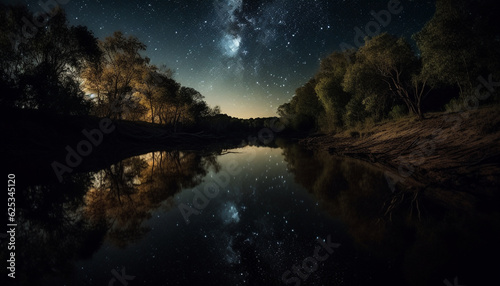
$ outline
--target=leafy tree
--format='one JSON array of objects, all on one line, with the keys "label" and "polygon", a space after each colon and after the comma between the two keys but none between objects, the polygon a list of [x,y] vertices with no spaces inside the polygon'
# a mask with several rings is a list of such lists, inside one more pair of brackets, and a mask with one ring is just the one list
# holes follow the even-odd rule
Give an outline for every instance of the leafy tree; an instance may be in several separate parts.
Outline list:
[{"label": "leafy tree", "polygon": [[2,6],[0,17],[0,57],[1,61],[0,84],[6,90],[6,96],[1,99],[2,106],[37,109],[56,113],[79,114],[84,114],[88,112],[90,106],[80,88],[78,78],[84,66],[99,57],[99,50],[97,46],[97,40],[86,27],[78,26],[68,26],[65,12],[58,7],[51,12],[52,17],[34,16],[26,6]]},{"label": "leafy tree", "polygon": [[421,53],[423,63],[422,70],[422,75],[429,78],[429,84],[438,87],[457,87],[461,96],[473,95],[476,84],[477,77],[482,74],[491,74],[500,75],[500,34],[497,28],[500,24],[498,16],[499,10],[497,1],[459,0],[454,1],[448,0],[438,0],[436,4],[436,11],[433,17],[424,27],[421,31],[414,36]]},{"label": "leafy tree", "polygon": [[279,106],[277,110],[278,115],[282,118],[288,119],[289,118],[293,115],[293,106],[292,108],[290,101]]},{"label": "leafy tree", "polygon": [[213,117],[218,115],[222,113],[220,106],[216,105],[218,106],[212,107],[214,108],[209,108],[209,110],[207,116],[209,117]]},{"label": "leafy tree", "polygon": [[[421,52],[416,54],[411,46],[405,39],[392,36],[386,33],[365,40],[365,46],[342,52],[336,52],[322,60],[320,69],[313,80],[298,89],[291,101],[278,107],[278,113],[282,119],[291,119],[288,125],[306,131],[319,126],[322,130],[330,131],[344,127],[353,127],[369,119],[378,120],[388,117],[398,118],[408,111],[423,119],[423,103],[429,93],[434,90],[433,95],[439,95],[426,103],[426,108],[435,108],[436,102],[443,102],[443,96],[457,89],[462,97],[476,95],[478,84],[500,78],[500,30],[496,27],[500,26],[500,7],[495,0],[437,0],[435,15],[414,38]],[[450,106],[465,102],[461,98],[450,102]],[[492,92],[493,86],[485,86]]]},{"label": "leafy tree", "polygon": [[344,126],[343,118],[345,111],[345,105],[349,102],[351,95],[344,91],[342,84],[348,67],[350,64],[349,57],[345,53],[335,52],[321,62],[319,73],[316,76],[317,84],[315,88],[315,91],[325,111],[324,122],[321,123],[326,127],[326,131],[331,131]]},{"label": "leafy tree", "polygon": [[159,115],[164,123],[171,126],[176,131],[180,125],[191,126],[200,122],[202,118],[218,114],[220,110],[219,106],[212,109],[208,106],[204,100],[204,96],[201,93],[194,89],[189,87],[182,87],[178,84],[173,85],[168,82],[165,83],[171,87],[178,87],[175,91],[172,89],[164,89],[162,94],[161,101],[164,104]]},{"label": "leafy tree", "polygon": [[297,89],[295,95],[292,99],[290,103],[290,107],[289,114],[292,119],[291,121],[293,128],[303,131],[314,130],[318,125],[318,121],[319,115],[324,115],[324,109],[319,101],[315,91],[316,82],[315,79],[311,79],[308,83]]},{"label": "leafy tree", "polygon": [[182,87],[176,92],[175,96],[170,98],[167,118],[171,118],[169,123],[173,126],[174,130],[176,130],[179,123],[182,122],[194,121],[189,111],[190,105],[194,103],[197,100],[201,100],[202,96],[199,92],[192,88]]},{"label": "leafy tree", "polygon": [[352,95],[346,107],[344,118],[345,125],[349,127],[353,127],[359,123],[364,123],[365,119],[369,117],[379,120],[384,117],[386,111],[389,104],[389,88],[382,82],[382,77],[367,64],[361,61],[358,55],[354,64],[348,67],[342,85],[345,91]]},{"label": "leafy tree", "polygon": [[103,54],[98,63],[94,64],[88,65],[84,73],[85,87],[94,94],[97,102],[97,115],[118,118],[122,118],[125,112],[137,106],[137,98],[132,96],[135,83],[141,80],[144,69],[150,61],[139,53],[145,50],[146,46],[133,36],[125,37],[122,32],[117,31],[110,37],[106,37],[104,41],[98,43]]},{"label": "leafy tree", "polygon": [[154,65],[148,65],[144,67],[138,81],[135,85],[135,90],[143,97],[144,105],[148,107],[148,114],[152,124],[159,120],[161,124],[161,118],[160,114],[164,108],[165,100],[161,97],[168,97],[169,94],[174,94],[180,86],[173,79],[173,73],[171,70],[164,67],[160,68]]},{"label": "leafy tree", "polygon": [[356,94],[358,95],[353,96],[346,106],[346,111],[343,117],[344,122],[346,127],[355,127],[356,125],[364,123],[366,118],[369,116],[363,104],[363,98],[360,94]]},{"label": "leafy tree", "polygon": [[427,77],[422,77],[420,73],[419,62],[410,45],[402,38],[397,38],[385,33],[366,41],[366,45],[360,48],[356,55],[356,62],[346,76],[345,83],[347,90],[360,89],[367,95],[364,102],[368,110],[375,108],[375,114],[378,119],[387,112],[394,104],[394,100],[390,101],[386,96],[391,93],[404,102],[410,111],[422,118],[422,101],[428,93],[426,86]]},{"label": "leafy tree", "polygon": [[169,117],[171,106],[176,104],[176,97],[181,85],[177,82],[168,74],[157,74],[162,82],[157,86],[156,93],[157,91],[158,95],[156,103],[157,104],[156,113],[160,124],[167,124],[171,123]]}]

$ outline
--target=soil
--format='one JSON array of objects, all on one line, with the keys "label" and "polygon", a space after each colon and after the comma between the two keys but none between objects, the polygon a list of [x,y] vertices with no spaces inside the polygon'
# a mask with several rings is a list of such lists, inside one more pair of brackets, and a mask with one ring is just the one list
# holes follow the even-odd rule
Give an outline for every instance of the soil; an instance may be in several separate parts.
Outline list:
[{"label": "soil", "polygon": [[441,190],[433,192],[433,197],[450,196],[449,191],[453,191],[454,195],[485,199],[498,198],[500,187],[500,106],[496,105],[457,113],[438,113],[426,114],[424,120],[408,117],[397,120],[381,123],[362,131],[346,131],[342,133],[310,137],[301,140],[300,143],[310,149],[319,150],[327,150],[331,155],[351,157],[369,162],[385,170],[389,184],[395,183],[398,187],[422,190]]}]

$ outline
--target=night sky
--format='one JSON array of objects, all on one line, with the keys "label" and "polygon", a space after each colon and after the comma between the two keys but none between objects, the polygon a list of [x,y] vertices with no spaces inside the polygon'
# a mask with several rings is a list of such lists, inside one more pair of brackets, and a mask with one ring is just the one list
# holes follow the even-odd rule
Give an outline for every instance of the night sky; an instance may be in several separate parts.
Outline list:
[{"label": "night sky", "polygon": [[[66,10],[71,25],[85,25],[101,39],[119,30],[128,35],[134,35],[147,45],[146,55],[157,65],[164,64],[175,72],[175,79],[183,85],[195,88],[203,94],[208,104],[221,106],[223,113],[242,118],[274,116],[278,106],[291,99],[296,88],[307,82],[318,69],[320,59],[337,50],[342,42],[354,46],[355,27],[363,28],[374,19],[369,12],[387,9],[388,0],[367,1],[369,0],[210,0],[119,1],[71,0],[62,6]],[[380,27],[381,31],[410,38],[412,34],[419,31],[434,13],[434,1],[402,1],[403,12],[393,16],[392,21],[385,27]],[[28,4],[33,11],[41,11],[37,1],[7,1],[7,2]]]}]

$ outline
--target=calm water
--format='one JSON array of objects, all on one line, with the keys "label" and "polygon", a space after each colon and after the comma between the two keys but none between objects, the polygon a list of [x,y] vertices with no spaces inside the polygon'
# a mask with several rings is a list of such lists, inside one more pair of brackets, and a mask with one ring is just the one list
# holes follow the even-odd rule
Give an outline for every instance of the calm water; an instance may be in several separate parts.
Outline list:
[{"label": "calm water", "polygon": [[17,281],[23,285],[327,285],[479,285],[494,278],[499,266],[486,261],[487,257],[498,258],[499,213],[455,209],[427,200],[424,195],[391,193],[381,171],[355,161],[335,158],[327,154],[304,151],[295,145],[282,143],[280,148],[256,147],[249,146],[220,153],[155,152],[127,159],[97,172],[76,174],[61,184],[27,186],[19,200],[18,221]]}]

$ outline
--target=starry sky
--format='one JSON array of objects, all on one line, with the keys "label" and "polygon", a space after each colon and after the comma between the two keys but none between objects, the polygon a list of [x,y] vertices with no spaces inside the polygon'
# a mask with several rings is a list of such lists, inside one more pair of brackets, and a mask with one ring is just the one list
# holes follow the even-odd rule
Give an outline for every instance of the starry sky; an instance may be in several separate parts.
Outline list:
[{"label": "starry sky", "polygon": [[[374,19],[369,12],[387,9],[389,0],[194,0],[115,1],[111,0],[71,0],[61,6],[66,10],[71,25],[86,25],[100,40],[118,30],[134,36],[147,45],[146,55],[157,65],[164,64],[175,72],[174,78],[183,85],[195,88],[203,94],[208,104],[212,106],[219,105],[223,113],[242,118],[275,116],[277,107],[291,99],[295,90],[313,77],[319,66],[320,59],[339,49],[342,42],[353,46],[357,27],[363,30],[367,24]],[[409,38],[421,29],[434,13],[434,1],[401,0],[402,12],[392,16],[391,22],[385,27],[381,26],[381,31]],[[33,11],[40,11],[38,1],[30,0],[9,1],[7,2],[28,4]]]}]

